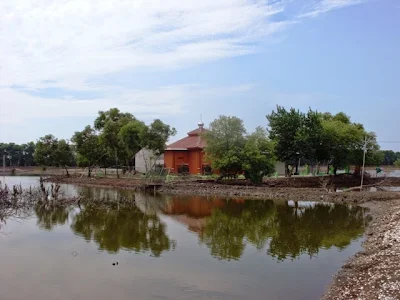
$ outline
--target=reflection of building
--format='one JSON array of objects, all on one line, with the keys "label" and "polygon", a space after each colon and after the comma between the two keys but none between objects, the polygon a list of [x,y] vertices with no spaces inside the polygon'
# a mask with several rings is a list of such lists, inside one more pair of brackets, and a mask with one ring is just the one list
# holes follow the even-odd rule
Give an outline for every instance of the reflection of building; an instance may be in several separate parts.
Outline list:
[{"label": "reflection of building", "polygon": [[164,153],[165,161],[165,167],[169,169],[171,173],[178,173],[201,174],[206,170],[208,165],[205,161],[203,151],[206,145],[202,135],[206,130],[203,123],[199,123],[199,127],[196,129],[188,133],[188,136],[169,145],[167,147]]},{"label": "reflection of building", "polygon": [[216,199],[212,201],[205,200],[204,197],[190,197],[189,199],[181,198],[174,198],[168,202],[163,210],[165,214],[170,215],[181,215],[183,214],[196,219],[206,217],[211,215],[212,211],[216,208],[220,208],[224,206],[224,201],[220,200],[221,199]]},{"label": "reflection of building", "polygon": [[[223,200],[214,198],[210,201],[201,196],[195,197],[196,196],[188,198],[174,197],[167,201],[162,209],[163,213],[169,216],[179,222],[187,226],[189,230],[195,232],[199,233],[206,225],[206,217],[211,216],[214,210],[223,208],[227,202]],[[235,200],[230,200],[236,203],[244,203],[244,200],[237,199]]]}]

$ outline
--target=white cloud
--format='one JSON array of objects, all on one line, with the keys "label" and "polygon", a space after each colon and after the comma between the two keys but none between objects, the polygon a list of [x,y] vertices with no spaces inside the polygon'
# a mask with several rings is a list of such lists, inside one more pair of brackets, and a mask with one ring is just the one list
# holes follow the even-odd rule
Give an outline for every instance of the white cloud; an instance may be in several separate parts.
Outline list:
[{"label": "white cloud", "polygon": [[[25,122],[31,119],[84,116],[93,116],[100,110],[115,106],[142,116],[173,115],[183,113],[189,100],[227,92],[246,92],[252,88],[252,84],[245,84],[234,87],[207,87],[195,85],[179,85],[142,90],[125,89],[99,85],[92,79],[102,75],[144,68],[159,69],[180,68],[209,61],[249,54],[257,51],[260,42],[307,17],[311,17],[330,10],[359,3],[361,0],[323,0],[312,6],[300,18],[273,18],[284,11],[293,0],[111,0],[20,0],[16,1],[0,0],[0,123]],[[90,91],[104,96],[93,100],[81,100],[65,97],[49,99],[31,95],[9,87],[21,86],[28,90],[56,87],[78,91]]]},{"label": "white cloud", "polygon": [[313,5],[311,7],[308,11],[300,15],[299,18],[314,17],[332,10],[346,7],[355,5],[360,4],[366,0],[319,0]]},{"label": "white cloud", "polygon": [[[2,81],[2,86],[19,85],[37,88],[50,85],[65,87],[84,88],[85,82],[91,76],[119,71],[126,69],[150,67],[177,67],[217,59],[251,53],[255,50],[252,45],[257,38],[280,31],[285,26],[285,22],[277,23],[269,21],[270,16],[283,11],[283,3],[270,4],[262,0],[184,0],[164,0],[116,0],[112,1],[94,0],[58,0],[14,1],[0,0],[0,49]],[[43,83],[47,80],[54,80],[58,82]]]},{"label": "white cloud", "polygon": [[248,84],[236,86],[226,86],[215,89],[202,85],[180,85],[161,87],[148,90],[128,90],[114,87],[112,96],[108,97],[88,100],[69,98],[65,99],[49,98],[42,98],[37,96],[29,95],[24,92],[9,88],[0,88],[0,92],[2,100],[0,103],[0,124],[28,124],[33,120],[37,120],[45,118],[50,119],[65,117],[95,117],[99,110],[107,110],[111,107],[116,107],[123,111],[127,111],[132,113],[139,118],[154,118],[169,115],[180,115],[188,109],[187,104],[193,101],[200,101],[205,95],[210,96],[244,93],[252,89],[252,85]]}]

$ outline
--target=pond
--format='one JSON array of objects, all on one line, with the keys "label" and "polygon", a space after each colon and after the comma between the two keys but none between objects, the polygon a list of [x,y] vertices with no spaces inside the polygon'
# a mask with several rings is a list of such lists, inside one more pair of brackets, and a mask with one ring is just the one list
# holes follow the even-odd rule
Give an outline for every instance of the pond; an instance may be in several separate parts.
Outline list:
[{"label": "pond", "polygon": [[[360,251],[367,214],[361,207],[307,202],[231,199],[204,197],[157,196],[122,190],[62,186],[66,193],[99,199],[116,200],[110,205],[91,204],[58,209],[33,208],[30,214],[20,218],[8,219],[0,230],[0,283],[1,299],[174,299],[319,299],[342,264],[351,256]],[[5,181],[9,184],[37,185],[38,179],[33,177],[6,177]]]}]

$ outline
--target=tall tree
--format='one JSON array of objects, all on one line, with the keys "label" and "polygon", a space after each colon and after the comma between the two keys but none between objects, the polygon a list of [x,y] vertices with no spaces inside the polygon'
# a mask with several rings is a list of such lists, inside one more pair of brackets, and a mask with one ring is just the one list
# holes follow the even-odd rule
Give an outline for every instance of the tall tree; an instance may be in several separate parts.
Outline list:
[{"label": "tall tree", "polygon": [[335,175],[337,169],[353,164],[360,166],[363,161],[363,151],[366,138],[367,141],[366,165],[378,164],[381,159],[379,155],[379,146],[376,141],[376,135],[371,132],[367,132],[361,124],[351,122],[349,117],[341,113],[340,113],[332,117],[325,117],[323,121],[324,135],[323,133],[322,144],[324,145],[333,165]]},{"label": "tall tree", "polygon": [[[288,163],[297,165],[298,158],[305,155],[303,147],[304,147],[304,142],[301,137],[302,136],[300,132],[304,124],[305,115],[298,110],[291,108],[288,112],[283,106],[277,106],[276,111],[272,111],[269,115],[266,116],[269,122],[269,138],[275,142],[275,154],[278,160],[284,162],[286,166]],[[286,175],[290,175],[289,171],[286,167]]]},{"label": "tall tree", "polygon": [[266,131],[262,127],[258,127],[255,132],[251,134],[246,138],[246,142],[243,151],[243,162],[242,167],[245,173],[246,178],[250,180],[253,183],[261,183],[264,176],[267,176],[273,174],[275,170],[275,159],[273,146],[272,142],[268,139]]},{"label": "tall tree", "polygon": [[106,156],[107,152],[101,143],[99,137],[91,126],[87,125],[84,130],[76,132],[75,133],[72,138],[72,142],[75,144],[75,148],[77,153],[77,162],[78,166],[88,167],[88,177],[90,177],[93,166],[99,162],[102,158]]},{"label": "tall tree", "polygon": [[118,137],[118,135],[122,127],[126,125],[130,122],[136,120],[131,113],[124,113],[120,112],[117,108],[113,108],[107,111],[99,111],[99,114],[94,123],[94,126],[100,133],[99,137],[101,142],[107,150],[110,157],[114,157],[116,165],[117,173],[117,177],[119,177],[118,169],[119,165],[119,161],[125,161],[129,160],[129,152],[124,144]]},{"label": "tall tree", "polygon": [[58,142],[56,150],[54,154],[54,162],[56,166],[58,166],[63,167],[66,171],[67,176],[69,176],[69,172],[67,167],[73,165],[74,163],[74,155],[73,155],[71,147],[67,141],[63,139],[62,139],[58,141]]},{"label": "tall tree", "polygon": [[[394,151],[390,150],[383,150],[385,151],[381,151],[383,155],[382,165],[393,165],[394,163],[397,159],[396,153]],[[400,152],[399,155],[400,157]]]},{"label": "tall tree", "polygon": [[137,120],[132,120],[120,128],[118,135],[118,141],[124,149],[123,150],[127,155],[128,158],[134,159],[134,155],[142,148],[142,137],[147,128],[144,122]]},{"label": "tall tree", "polygon": [[243,156],[243,149],[246,143],[245,135],[246,131],[242,120],[236,117],[226,116],[221,116],[212,122],[209,129],[204,135],[207,145],[205,151],[207,160],[210,161],[213,168],[219,170],[221,179],[222,178],[229,175],[235,175],[242,170]]},{"label": "tall tree", "polygon": [[163,154],[167,142],[170,137],[176,135],[176,129],[164,123],[160,119],[155,119],[149,126],[145,128],[141,135],[142,143],[142,147],[153,151],[157,155]]},{"label": "tall tree", "polygon": [[39,138],[38,142],[37,140],[34,156],[34,158],[37,163],[38,164],[42,166],[55,166],[56,162],[56,153],[58,146],[58,140],[52,134],[48,134],[43,137]]}]

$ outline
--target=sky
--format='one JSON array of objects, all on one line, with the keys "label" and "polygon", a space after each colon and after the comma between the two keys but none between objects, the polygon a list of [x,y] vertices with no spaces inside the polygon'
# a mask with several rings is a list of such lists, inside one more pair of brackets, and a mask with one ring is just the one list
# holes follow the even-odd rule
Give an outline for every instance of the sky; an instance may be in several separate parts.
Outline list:
[{"label": "sky", "polygon": [[334,113],[342,111],[351,116],[352,121],[364,124],[367,130],[376,132],[382,149],[400,150],[400,0],[184,0],[20,0],[16,1],[0,0],[0,142],[22,143],[36,140],[49,132],[59,138],[69,139],[74,133],[93,123],[98,111],[116,107],[148,123],[157,117],[175,127],[178,133],[171,141],[184,137],[188,131],[195,129],[201,118],[206,125],[221,115],[233,115],[242,118],[249,133],[258,126],[268,127],[266,117],[278,104],[306,111],[310,107],[315,110]]}]

